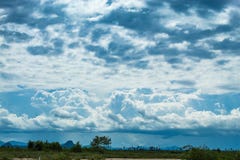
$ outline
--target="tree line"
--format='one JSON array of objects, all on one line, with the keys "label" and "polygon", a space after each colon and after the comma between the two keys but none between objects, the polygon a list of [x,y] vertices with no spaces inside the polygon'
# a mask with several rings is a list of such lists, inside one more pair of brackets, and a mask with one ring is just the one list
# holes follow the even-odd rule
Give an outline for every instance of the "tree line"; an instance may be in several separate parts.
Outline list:
[{"label": "tree line", "polygon": [[[30,140],[27,145],[27,148],[31,150],[39,151],[43,151],[43,150],[47,151],[51,150],[52,151],[61,151],[65,148],[58,142],[52,142],[44,141],[46,142],[40,141],[32,141]],[[112,143],[110,138],[106,136],[95,136],[90,143],[90,149],[96,151],[102,151],[110,148],[111,143]],[[82,150],[82,146],[79,141],[78,142],[69,148],[66,148],[73,152],[81,152]]]}]

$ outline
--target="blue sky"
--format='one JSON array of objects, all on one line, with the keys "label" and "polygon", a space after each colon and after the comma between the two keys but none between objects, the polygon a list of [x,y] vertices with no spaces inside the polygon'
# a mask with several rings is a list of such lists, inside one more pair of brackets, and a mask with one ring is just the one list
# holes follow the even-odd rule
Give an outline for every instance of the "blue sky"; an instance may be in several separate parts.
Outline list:
[{"label": "blue sky", "polygon": [[80,140],[87,144],[94,135],[99,134],[112,136],[114,146],[148,145],[179,145],[190,144],[226,148],[240,148],[238,141],[240,137],[240,46],[240,2],[236,0],[197,0],[193,1],[183,0],[128,0],[90,0],[10,0],[0,2],[0,138],[4,140],[14,140],[43,139],[63,141],[70,139]]}]

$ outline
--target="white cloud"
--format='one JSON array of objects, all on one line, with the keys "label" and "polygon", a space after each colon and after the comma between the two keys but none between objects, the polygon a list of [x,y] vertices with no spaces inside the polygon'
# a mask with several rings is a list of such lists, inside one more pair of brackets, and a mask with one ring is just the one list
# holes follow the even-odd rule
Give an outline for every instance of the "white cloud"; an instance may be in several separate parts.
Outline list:
[{"label": "white cloud", "polygon": [[231,16],[231,13],[236,10],[232,8],[234,7],[228,7],[220,12],[216,12],[212,10],[210,11],[212,15],[207,18],[199,16],[199,15],[196,8],[192,8],[188,11],[189,13],[190,14],[179,13],[175,12],[169,5],[169,4],[164,3],[166,4],[161,8],[158,9],[158,11],[161,15],[166,16],[166,18],[162,18],[160,23],[168,29],[181,30],[185,27],[182,26],[194,26],[198,29],[202,30],[209,29],[214,29],[217,25],[221,25],[228,24],[230,20]]},{"label": "white cloud", "polygon": [[25,130],[33,130],[37,128],[38,128],[30,118],[25,114],[18,116],[15,114],[11,113],[6,109],[5,109],[0,106],[0,128],[3,130],[8,129]]},{"label": "white cloud", "polygon": [[88,20],[93,21],[102,17],[102,15],[106,15],[110,13],[111,11],[119,8],[132,9],[140,9],[145,6],[145,2],[144,1],[132,0],[127,1],[127,2],[123,0],[118,0],[111,2],[113,3],[109,5],[107,0],[93,0],[89,1],[77,0],[79,1],[73,0],[56,0],[55,3],[56,4],[66,4],[67,6],[65,9],[66,13],[67,13],[72,17],[78,19],[85,17],[89,18],[88,19]]},{"label": "white cloud", "polygon": [[110,27],[111,31],[111,33],[114,37],[114,35],[118,35],[122,40],[123,41],[127,43],[129,43],[133,45],[135,50],[143,50],[147,48],[148,47],[152,47],[156,45],[155,42],[150,40],[145,37],[140,37],[135,31],[127,29],[123,27],[117,26],[112,26]]},{"label": "white cloud", "polygon": [[[104,60],[94,56],[94,53],[88,52],[84,49],[84,46],[79,46],[79,48],[71,49],[66,48],[67,43],[72,40],[67,36],[60,37],[65,41],[66,39],[66,45],[64,45],[64,53],[60,56],[34,56],[27,53],[23,48],[23,46],[28,46],[29,42],[19,43],[11,43],[11,48],[3,51],[4,55],[0,59],[0,60],[4,67],[0,69],[0,71],[15,75],[18,79],[12,79],[10,84],[8,80],[1,79],[1,90],[4,91],[18,90],[18,85],[22,85],[27,88],[46,89],[69,88],[82,88],[102,96],[104,97],[112,91],[118,88],[140,88],[144,87],[149,88],[158,88],[164,91],[171,89],[180,89],[186,87],[176,83],[173,84],[169,81],[176,80],[182,80],[182,78],[196,83],[192,88],[197,90],[201,90],[203,94],[218,94],[230,92],[237,92],[237,90],[219,88],[219,86],[235,85],[239,85],[239,74],[238,69],[239,63],[239,57],[221,55],[215,60],[207,60],[195,61],[182,56],[183,63],[178,65],[178,70],[175,70],[170,64],[166,62],[164,56],[152,56],[144,57],[140,60],[148,61],[148,69],[131,68],[125,64],[119,64],[111,66],[106,66]],[[178,47],[178,49],[187,49],[188,42],[183,42],[178,44],[172,45],[172,47]],[[223,66],[216,66],[216,61],[224,59],[229,62]],[[145,43],[147,48],[148,41],[143,39],[143,43],[133,42],[137,46]],[[129,37],[127,33],[120,36],[122,36],[130,41],[135,36]],[[109,40],[105,39],[106,42],[100,42],[107,46]],[[109,78],[105,78],[107,74]]]},{"label": "white cloud", "polygon": [[[80,21],[70,20],[69,25],[72,25],[72,30],[67,30],[65,24],[48,25],[45,29],[41,30],[24,24],[9,23],[1,25],[0,29],[13,31],[27,34],[33,38],[28,41],[22,41],[18,43],[13,42],[8,44],[11,47],[2,51],[3,56],[0,57],[0,61],[4,67],[0,68],[0,72],[6,72],[16,77],[10,80],[1,79],[0,91],[8,91],[19,90],[18,85],[22,85],[26,88],[44,89],[73,88],[83,88],[103,98],[113,91],[119,88],[144,88],[157,88],[166,91],[173,89],[181,89],[187,86],[176,83],[172,85],[171,81],[185,79],[194,82],[195,86],[188,86],[190,88],[203,91],[202,93],[218,94],[230,92],[236,92],[239,90],[228,89],[224,89],[218,86],[239,85],[238,62],[239,58],[232,56],[224,56],[218,53],[218,58],[214,60],[207,60],[195,61],[188,57],[179,56],[183,63],[177,64],[178,70],[174,69],[171,64],[167,63],[165,57],[161,55],[156,55],[152,56],[147,53],[147,48],[156,46],[158,41],[162,39],[168,39],[171,37],[166,33],[159,33],[150,38],[130,29],[114,25],[98,24],[86,31],[86,36],[79,37],[79,32],[85,30]],[[123,45],[130,45],[133,47],[125,52],[125,56],[135,57],[139,56],[139,60],[133,60],[124,63],[110,64],[102,58],[97,57],[94,52],[90,52],[84,48],[88,45],[93,45],[100,46],[107,49],[111,42],[125,43]],[[43,46],[54,47],[53,41],[56,37],[63,40],[62,54],[46,56],[36,55],[30,55],[25,49],[30,46]],[[141,8],[145,6],[144,2],[134,1],[124,2],[126,1],[115,1],[110,6],[106,4],[106,1],[99,1],[104,7],[113,9],[116,6],[124,6],[127,8]],[[169,44],[169,48],[174,48],[180,51],[186,51],[190,45],[194,45],[185,40],[181,42]],[[108,33],[95,42],[92,41],[91,37],[95,29],[106,29]],[[141,69],[127,66],[136,63],[141,60],[147,62],[147,69]],[[69,1],[56,1],[56,3],[69,3],[70,6],[76,3],[87,3],[87,6],[98,1]],[[212,49],[207,40],[202,39],[194,46],[200,46],[206,49]],[[216,61],[221,58],[229,60],[225,67],[221,66],[216,66]],[[174,20],[178,16],[170,7],[164,8],[172,15]],[[77,42],[78,46],[74,48],[68,48],[68,45]],[[227,35],[217,35],[215,39],[223,39]],[[106,12],[98,10],[94,11],[88,10],[94,14],[98,12]],[[238,31],[233,31],[230,35],[237,35]],[[2,37],[0,40],[3,44],[5,41]],[[223,13],[231,12],[226,9]],[[79,13],[78,8],[73,9]],[[121,59],[121,57],[115,56],[115,58]],[[91,16],[86,17],[91,19]]]},{"label": "white cloud", "polygon": [[[237,123],[240,119],[240,108],[233,109],[228,112],[222,112],[206,110],[198,110],[188,104],[190,100],[198,98],[198,92],[188,93],[177,93],[163,92],[157,89],[143,90],[145,89],[134,89],[116,90],[105,100],[101,99],[100,102],[92,103],[95,97],[90,94],[79,89],[64,89],[57,91],[39,91],[45,93],[40,96],[39,93],[34,96],[33,101],[37,98],[37,95],[40,97],[49,97],[50,99],[42,98],[42,100],[47,102],[55,107],[47,106],[50,108],[50,112],[45,112],[35,117],[31,118],[24,114],[18,116],[1,107],[0,110],[0,128],[23,130],[41,130],[45,129],[52,130],[59,130],[70,131],[74,130],[105,131],[112,131],[122,129],[131,131],[132,130],[136,131],[147,130],[151,131],[153,130],[182,129],[180,130],[196,129],[196,132],[200,131],[205,128],[211,128],[217,131],[226,130],[240,130],[240,125]],[[64,96],[66,99],[62,100]]]},{"label": "white cloud", "polygon": [[169,44],[169,48],[173,48],[179,50],[179,51],[183,51],[187,50],[189,45],[190,45],[190,43],[186,41],[184,41],[180,43],[175,43]]},{"label": "white cloud", "polygon": [[5,41],[3,37],[0,37],[0,44],[2,45],[4,42]]},{"label": "white cloud", "polygon": [[[94,24],[104,16],[119,8],[136,13],[146,6],[144,1],[132,0],[128,1],[117,0],[108,5],[106,0],[81,1],[71,0],[55,0],[55,4],[65,4],[66,8],[62,9],[68,14],[65,18],[69,21],[52,25],[48,24],[41,29],[25,24],[8,23],[0,25],[0,30],[22,33],[31,36],[29,40],[17,42],[7,42],[10,48],[1,50],[0,65],[0,92],[7,92],[25,89],[33,89],[38,91],[32,98],[32,106],[42,109],[42,114],[32,118],[27,115],[17,115],[0,106],[0,128],[22,130],[67,130],[112,131],[121,129],[132,130],[144,130],[193,129],[210,128],[222,130],[239,130],[240,109],[236,108],[229,111],[222,107],[212,110],[199,110],[189,104],[190,100],[201,100],[200,95],[213,94],[239,93],[240,79],[240,58],[231,54],[227,56],[220,51],[213,50],[210,41],[220,42],[226,39],[239,40],[239,30],[235,29],[227,33],[223,33],[210,37],[201,39],[194,44],[187,40],[177,43],[172,43],[167,47],[186,52],[191,45],[215,52],[217,57],[213,59],[205,59],[197,60],[184,54],[177,55],[176,58],[181,59],[182,63],[172,64],[166,61],[169,53],[161,53],[161,55],[149,55],[148,48],[157,46],[158,42],[165,41],[171,42],[172,35],[171,31],[162,32],[151,35],[147,35],[121,26],[106,24]],[[228,24],[232,13],[239,12],[236,8],[226,8],[219,13],[211,11],[213,16],[206,19],[198,15],[195,9],[190,10],[191,14],[181,14],[175,12],[168,6],[163,6],[160,10],[162,18],[155,22],[171,30],[188,34],[190,32],[184,28],[193,28],[201,30],[210,29],[216,29],[217,25]],[[86,50],[88,45],[100,46],[107,50],[111,41],[123,45],[130,45],[130,49],[120,55],[114,55],[121,63],[111,63],[93,51]],[[27,47],[40,46],[54,48],[54,39],[61,39],[63,43],[61,54],[51,55],[32,55],[27,51]],[[95,42],[92,38],[96,29],[107,31]],[[128,67],[132,64],[142,61],[147,63],[147,68]],[[38,19],[44,18],[46,15],[37,9],[31,17]],[[6,17],[4,9],[0,9],[0,21]],[[134,58],[127,61],[123,61],[121,56],[128,56]],[[225,65],[216,65],[219,60],[227,60]],[[12,74],[12,78],[6,79],[1,73]],[[6,43],[3,34],[0,38],[0,44]],[[85,20],[90,21],[92,25],[85,26]],[[73,43],[79,44],[72,48],[67,47]],[[52,14],[48,18],[56,18],[58,15]],[[151,90],[144,91],[138,88],[146,88]],[[41,0],[42,5],[48,1]],[[182,83],[176,83],[186,80],[186,84]],[[83,32],[84,36],[78,34]]]},{"label": "white cloud", "polygon": [[5,10],[1,8],[0,9],[0,20],[1,20],[7,17],[7,14]]},{"label": "white cloud", "polygon": [[154,37],[156,40],[165,39],[169,38],[169,35],[166,33],[158,33],[154,35]]}]

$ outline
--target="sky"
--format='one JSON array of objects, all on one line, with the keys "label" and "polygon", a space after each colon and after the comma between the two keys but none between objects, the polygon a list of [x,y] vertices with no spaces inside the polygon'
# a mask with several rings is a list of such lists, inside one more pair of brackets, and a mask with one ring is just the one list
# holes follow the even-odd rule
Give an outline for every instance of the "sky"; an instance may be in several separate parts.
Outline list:
[{"label": "sky", "polygon": [[191,144],[198,146],[205,145],[215,148],[240,148],[240,4],[238,0],[114,0],[7,0],[0,2],[0,140],[17,140],[26,141],[30,139],[39,139],[62,142],[70,139],[87,144],[96,135],[106,135],[112,138],[113,146],[180,146]]}]

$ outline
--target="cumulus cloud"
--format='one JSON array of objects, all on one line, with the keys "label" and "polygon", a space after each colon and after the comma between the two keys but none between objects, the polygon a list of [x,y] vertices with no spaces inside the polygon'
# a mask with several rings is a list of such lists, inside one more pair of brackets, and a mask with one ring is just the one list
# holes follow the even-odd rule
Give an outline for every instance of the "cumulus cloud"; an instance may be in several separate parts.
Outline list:
[{"label": "cumulus cloud", "polygon": [[[110,2],[106,1],[93,1],[89,2],[81,1],[63,1],[59,0],[50,2],[42,1],[38,4],[39,8],[34,11],[32,23],[25,21],[18,23],[12,19],[10,23],[4,23],[0,29],[3,34],[1,37],[1,47],[9,48],[3,50],[5,56],[0,61],[3,67],[2,73],[14,77],[9,85],[6,80],[2,80],[2,90],[16,90],[18,85],[23,85],[29,88],[43,88],[54,89],[62,87],[63,82],[70,81],[63,87],[86,87],[87,90],[94,90],[96,87],[98,94],[104,87],[105,93],[99,93],[104,95],[114,89],[128,86],[139,87],[145,86],[149,87],[158,86],[161,88],[162,84],[171,84],[177,79],[168,73],[175,73],[177,78],[182,75],[186,75],[186,80],[193,82],[195,89],[200,89],[203,91],[209,87],[219,93],[223,92],[223,87],[216,86],[229,86],[231,82],[227,82],[227,77],[234,72],[235,67],[224,73],[226,79],[222,79],[218,84],[211,83],[207,88],[204,83],[197,81],[202,66],[208,63],[213,72],[205,72],[207,77],[219,77],[219,72],[213,71],[220,66],[214,66],[215,60],[209,62],[203,61],[198,62],[194,60],[211,59],[216,58],[218,59],[225,58],[225,52],[232,53],[233,57],[227,57],[230,59],[229,64],[234,63],[237,47],[237,36],[238,31],[231,20],[233,13],[238,16],[237,8],[228,4],[219,10],[211,10],[212,15],[208,17],[202,17],[197,14],[196,8],[187,8],[190,14],[178,13],[176,9],[172,6],[170,2],[161,3],[156,11],[152,9],[153,6],[143,1],[130,1],[126,3],[122,1],[114,1]],[[99,17],[93,22],[87,22],[87,19],[95,16]],[[6,7],[10,10],[7,5],[3,5],[0,13],[5,14]],[[174,28],[163,26],[171,23],[169,21],[174,21]],[[16,7],[24,5],[30,5],[26,0],[22,5],[18,4],[11,4]],[[229,33],[225,33],[224,37],[218,39],[221,35],[228,27]],[[77,15],[82,18],[79,21],[70,15]],[[80,13],[76,6],[90,9],[83,9]],[[128,79],[123,85],[122,80],[126,78],[126,74]],[[210,19],[218,15],[215,22]],[[158,74],[160,76],[154,76],[151,72]],[[20,68],[17,72],[12,68]],[[51,20],[45,21],[48,16]],[[198,27],[194,25],[207,25]],[[220,23],[221,19],[227,20]],[[145,82],[138,80],[143,78]],[[92,5],[96,3],[101,3],[98,5]],[[178,84],[174,82],[174,87]],[[178,72],[173,71],[177,68]],[[142,25],[143,19],[145,25]],[[237,78],[234,78],[237,84]],[[191,71],[191,75],[187,73]],[[106,85],[110,83],[114,85]],[[233,40],[229,39],[231,36]],[[166,61],[169,65],[165,64]]]},{"label": "cumulus cloud", "polygon": [[17,114],[11,113],[6,109],[1,106],[0,107],[0,117],[1,115],[0,122],[0,127],[2,131],[20,130],[35,130],[37,127],[31,119],[29,119],[28,115],[24,114],[19,116],[15,115]]},{"label": "cumulus cloud", "polygon": [[119,8],[123,8],[130,11],[140,10],[145,6],[145,2],[143,1],[131,0],[127,2],[126,2],[122,0],[117,0],[111,1],[105,0],[101,1],[97,0],[89,1],[83,1],[65,0],[55,0],[52,5],[63,5],[67,6],[63,8],[63,11],[70,17],[76,20],[86,20],[90,22],[94,22],[99,20],[104,16],[109,14],[110,12]]},{"label": "cumulus cloud", "polygon": [[199,110],[193,106],[191,106],[189,102],[193,100],[201,100],[201,95],[197,92],[186,93],[178,92],[180,93],[163,92],[157,89],[143,88],[138,89],[131,89],[117,90],[113,92],[106,101],[100,101],[90,94],[80,89],[65,89],[53,91],[42,90],[37,92],[33,97],[32,100],[35,105],[35,107],[44,107],[45,104],[50,104],[47,106],[50,110],[30,119],[27,115],[16,115],[1,107],[0,113],[1,115],[1,128],[23,130],[41,130],[45,129],[52,130],[57,130],[74,131],[78,130],[87,131],[110,131],[123,130],[133,132],[148,132],[168,130],[175,130],[177,135],[177,130],[184,130],[188,133],[189,130],[195,130],[194,134],[201,134],[201,131],[208,128],[220,133],[224,133],[228,130],[239,130],[240,126],[236,123],[240,117],[240,108],[235,108],[227,112],[219,112],[216,110]]},{"label": "cumulus cloud", "polygon": [[[24,1],[20,3],[0,1],[0,47],[1,51],[0,62],[0,88],[2,95],[14,91],[33,90],[37,92],[31,97],[31,106],[39,110],[38,115],[18,114],[10,111],[9,106],[0,107],[0,127],[4,129],[34,130],[45,129],[54,130],[117,131],[122,130],[134,132],[173,130],[195,130],[199,133],[205,129],[222,130],[239,130],[239,105],[228,105],[216,108],[214,104],[221,102],[210,103],[216,98],[211,95],[225,96],[229,95],[234,103],[238,97],[232,95],[239,93],[240,78],[239,47],[239,5],[234,1],[209,2],[200,0],[190,4],[176,1],[144,1],[132,0],[128,1],[118,0],[109,1],[105,0],[81,1],[70,0],[36,1]],[[208,105],[201,103],[207,99]],[[207,95],[208,99],[201,95]],[[0,101],[6,101],[2,97]]]},{"label": "cumulus cloud", "polygon": [[178,43],[169,44],[169,48],[174,48],[180,51],[182,51],[187,50],[189,45],[190,45],[190,43],[186,41],[182,41],[184,42]]}]

